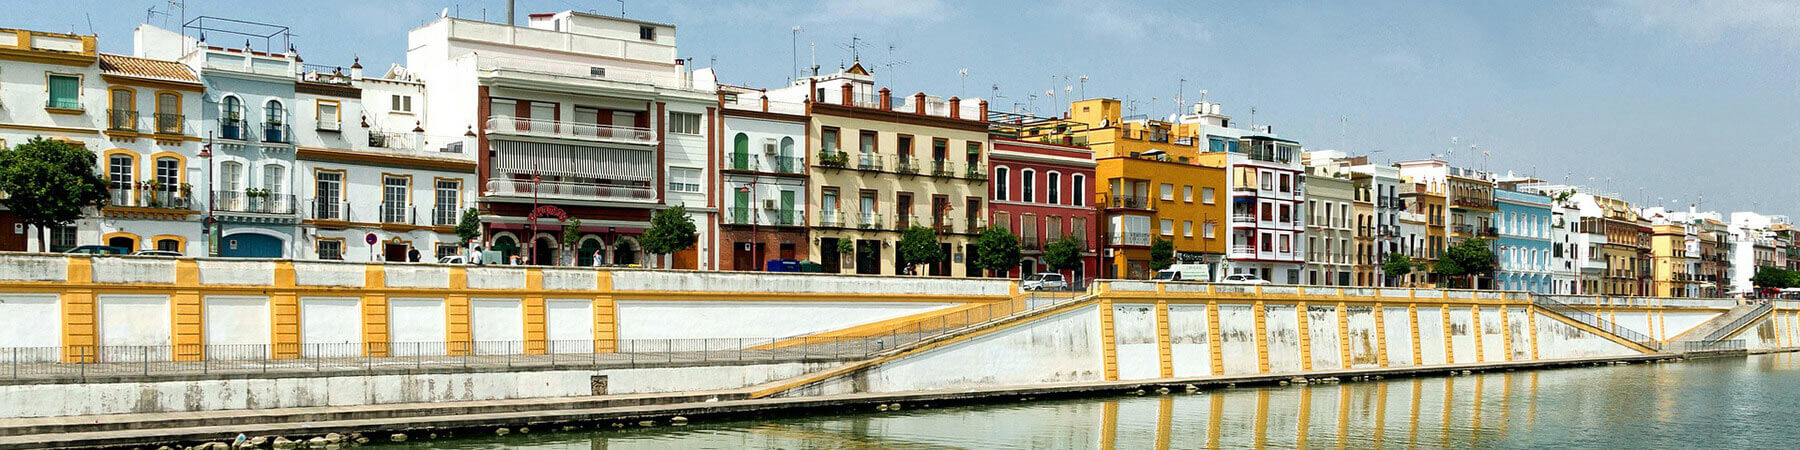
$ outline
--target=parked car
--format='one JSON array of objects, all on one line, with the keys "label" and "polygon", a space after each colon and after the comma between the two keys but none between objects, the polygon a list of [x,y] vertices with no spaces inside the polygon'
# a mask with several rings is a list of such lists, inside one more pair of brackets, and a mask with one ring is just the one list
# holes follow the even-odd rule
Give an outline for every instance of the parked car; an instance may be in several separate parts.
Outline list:
[{"label": "parked car", "polygon": [[132,254],[135,256],[144,256],[167,257],[180,257],[185,256],[178,252],[163,250],[144,250]]},{"label": "parked car", "polygon": [[1223,278],[1219,283],[1228,284],[1265,285],[1271,282],[1261,279],[1255,275],[1251,274],[1230,274]]},{"label": "parked car", "polygon": [[1068,284],[1062,275],[1057,273],[1037,273],[1024,278],[1021,283],[1021,289],[1028,290],[1059,290],[1068,288]]},{"label": "parked car", "polygon": [[66,251],[66,254],[112,255],[124,255],[130,253],[127,249],[120,247],[97,245],[82,245]]},{"label": "parked car", "polygon": [[440,257],[437,263],[442,264],[468,264],[468,257],[461,255],[449,255],[447,256]]},{"label": "parked car", "polygon": [[1211,282],[1210,270],[1208,266],[1204,264],[1174,264],[1168,268],[1157,272],[1153,279],[1159,281],[1178,281]]}]

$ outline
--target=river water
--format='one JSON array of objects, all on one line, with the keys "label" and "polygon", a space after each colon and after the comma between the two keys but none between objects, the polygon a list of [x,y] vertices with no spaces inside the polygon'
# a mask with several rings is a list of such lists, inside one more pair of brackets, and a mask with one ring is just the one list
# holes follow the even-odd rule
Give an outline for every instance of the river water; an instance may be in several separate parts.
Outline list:
[{"label": "river water", "polygon": [[1800,445],[1800,354],[1788,353],[1670,363],[1478,374],[1470,376],[1402,379],[1213,390],[1196,393],[997,403],[983,405],[705,423],[676,427],[592,430],[413,442],[384,448],[484,449],[489,448],[562,449],[640,448],[1244,448],[1412,448],[1793,448]]}]

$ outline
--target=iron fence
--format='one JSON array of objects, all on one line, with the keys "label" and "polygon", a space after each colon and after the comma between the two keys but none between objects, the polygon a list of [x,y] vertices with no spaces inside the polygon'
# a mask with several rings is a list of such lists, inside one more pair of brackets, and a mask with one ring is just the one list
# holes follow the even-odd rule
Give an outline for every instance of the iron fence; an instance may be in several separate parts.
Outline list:
[{"label": "iron fence", "polygon": [[1702,338],[1701,341],[1706,342],[1712,342],[1719,341],[1731,335],[1735,332],[1743,328],[1753,321],[1759,319],[1770,312],[1776,305],[1772,302],[1764,302],[1754,307],[1750,312],[1735,319],[1727,325],[1712,331]]},{"label": "iron fence", "polygon": [[1745,350],[1747,346],[1745,340],[1717,340],[1713,341],[1674,341],[1665,343],[1663,350],[1678,353],[1733,351]]},{"label": "iron fence", "polygon": [[1594,315],[1541,295],[1533,295],[1532,298],[1535,305],[1629,340],[1652,349],[1660,349],[1660,342],[1642,333],[1618,325]]}]

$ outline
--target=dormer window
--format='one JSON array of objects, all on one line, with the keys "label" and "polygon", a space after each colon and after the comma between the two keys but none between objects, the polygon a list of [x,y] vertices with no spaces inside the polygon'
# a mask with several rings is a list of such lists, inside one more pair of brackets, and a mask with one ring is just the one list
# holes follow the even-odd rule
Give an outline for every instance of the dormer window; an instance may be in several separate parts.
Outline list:
[{"label": "dormer window", "polygon": [[639,31],[641,41],[642,40],[655,40],[656,37],[655,28],[651,26],[640,26]]}]

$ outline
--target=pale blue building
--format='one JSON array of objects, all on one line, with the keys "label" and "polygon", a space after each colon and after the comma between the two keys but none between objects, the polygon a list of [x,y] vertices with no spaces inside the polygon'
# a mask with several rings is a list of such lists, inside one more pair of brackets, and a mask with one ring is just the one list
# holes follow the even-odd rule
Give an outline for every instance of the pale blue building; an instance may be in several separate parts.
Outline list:
[{"label": "pale blue building", "polygon": [[1495,276],[1499,289],[1542,293],[1553,293],[1554,285],[1551,278],[1552,264],[1552,224],[1551,199],[1543,195],[1502,189],[1494,192],[1497,208],[1494,218],[1498,234],[1495,245],[1498,262]]}]

